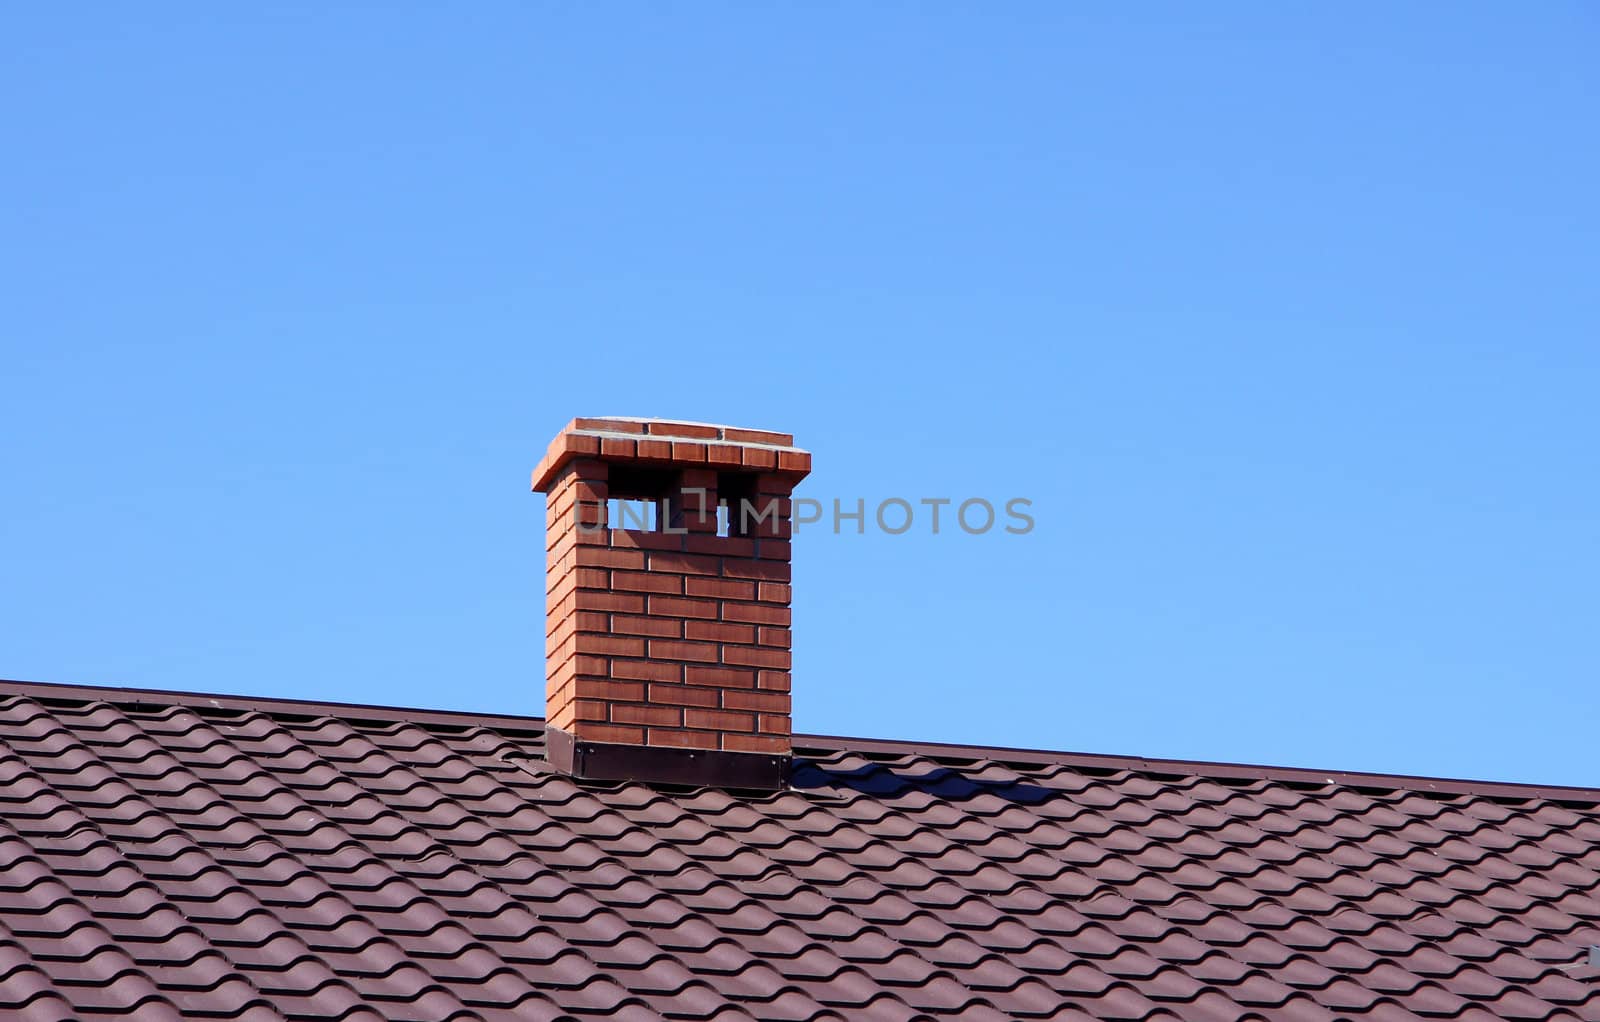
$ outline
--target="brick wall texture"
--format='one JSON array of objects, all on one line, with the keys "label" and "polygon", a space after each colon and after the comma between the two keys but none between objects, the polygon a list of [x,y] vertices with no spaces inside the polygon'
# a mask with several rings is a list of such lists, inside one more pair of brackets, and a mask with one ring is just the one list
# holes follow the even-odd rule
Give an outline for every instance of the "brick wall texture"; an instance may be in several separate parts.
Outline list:
[{"label": "brick wall texture", "polygon": [[[556,438],[534,474],[533,488],[547,495],[547,722],[581,740],[770,754],[790,753],[791,688],[790,498],[793,486],[809,471],[810,457],[786,434],[703,424],[640,419],[575,419]],[[607,501],[612,497],[660,502],[654,529],[612,527],[639,523],[607,520]],[[733,527],[720,535],[715,509],[720,498],[728,500]],[[756,512],[741,515],[744,501]]]}]

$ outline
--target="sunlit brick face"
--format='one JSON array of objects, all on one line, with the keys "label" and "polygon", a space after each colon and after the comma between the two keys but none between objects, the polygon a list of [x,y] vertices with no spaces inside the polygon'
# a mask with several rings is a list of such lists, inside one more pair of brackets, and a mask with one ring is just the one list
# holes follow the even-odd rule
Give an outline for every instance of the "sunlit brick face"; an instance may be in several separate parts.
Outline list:
[{"label": "sunlit brick face", "polygon": [[[790,495],[795,484],[809,472],[810,458],[787,434],[654,419],[577,419],[559,433],[534,475],[533,488],[547,495],[547,724],[586,742],[786,755],[790,753]],[[649,502],[650,515],[607,514],[620,501]]]}]

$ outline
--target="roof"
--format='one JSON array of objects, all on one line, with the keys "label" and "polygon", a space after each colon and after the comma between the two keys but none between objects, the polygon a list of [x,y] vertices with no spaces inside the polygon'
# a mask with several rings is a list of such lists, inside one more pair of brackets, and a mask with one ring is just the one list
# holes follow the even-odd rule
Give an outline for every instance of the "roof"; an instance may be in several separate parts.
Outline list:
[{"label": "roof", "polygon": [[756,795],[712,789],[576,783],[544,766],[540,719],[0,682],[0,1016],[25,1019],[91,1018],[137,1011],[137,1018],[347,1019],[917,1019],[1600,1019],[1600,971],[1583,964],[1600,937],[1600,791],[799,736],[792,790]]}]

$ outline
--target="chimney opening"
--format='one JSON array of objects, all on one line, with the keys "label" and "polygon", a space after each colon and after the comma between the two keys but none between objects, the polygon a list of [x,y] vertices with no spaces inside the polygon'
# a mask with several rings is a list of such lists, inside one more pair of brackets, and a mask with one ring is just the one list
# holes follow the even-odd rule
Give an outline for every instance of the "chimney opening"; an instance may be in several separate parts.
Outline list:
[{"label": "chimney opening", "polygon": [[719,535],[730,537],[747,537],[755,535],[758,521],[764,512],[758,497],[757,476],[749,473],[720,473],[717,478],[719,502]]},{"label": "chimney opening", "polygon": [[607,526],[612,529],[658,532],[665,531],[667,520],[661,513],[662,504],[669,499],[676,488],[677,474],[669,470],[623,465],[615,465],[610,468],[608,481]]}]

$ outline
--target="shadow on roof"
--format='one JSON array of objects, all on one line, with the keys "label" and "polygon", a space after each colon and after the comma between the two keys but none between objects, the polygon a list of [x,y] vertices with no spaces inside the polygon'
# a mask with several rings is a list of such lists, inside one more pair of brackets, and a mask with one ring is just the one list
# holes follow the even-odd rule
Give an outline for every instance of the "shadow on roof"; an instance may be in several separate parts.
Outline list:
[{"label": "shadow on roof", "polygon": [[964,771],[947,766],[922,763],[915,772],[880,762],[859,763],[847,769],[797,757],[794,766],[790,787],[816,795],[827,795],[830,788],[838,793],[851,792],[878,798],[914,791],[928,795],[932,799],[948,802],[965,802],[981,796],[990,796],[1022,805],[1036,805],[1062,796],[1062,792],[1019,780],[995,780],[979,779]]}]

